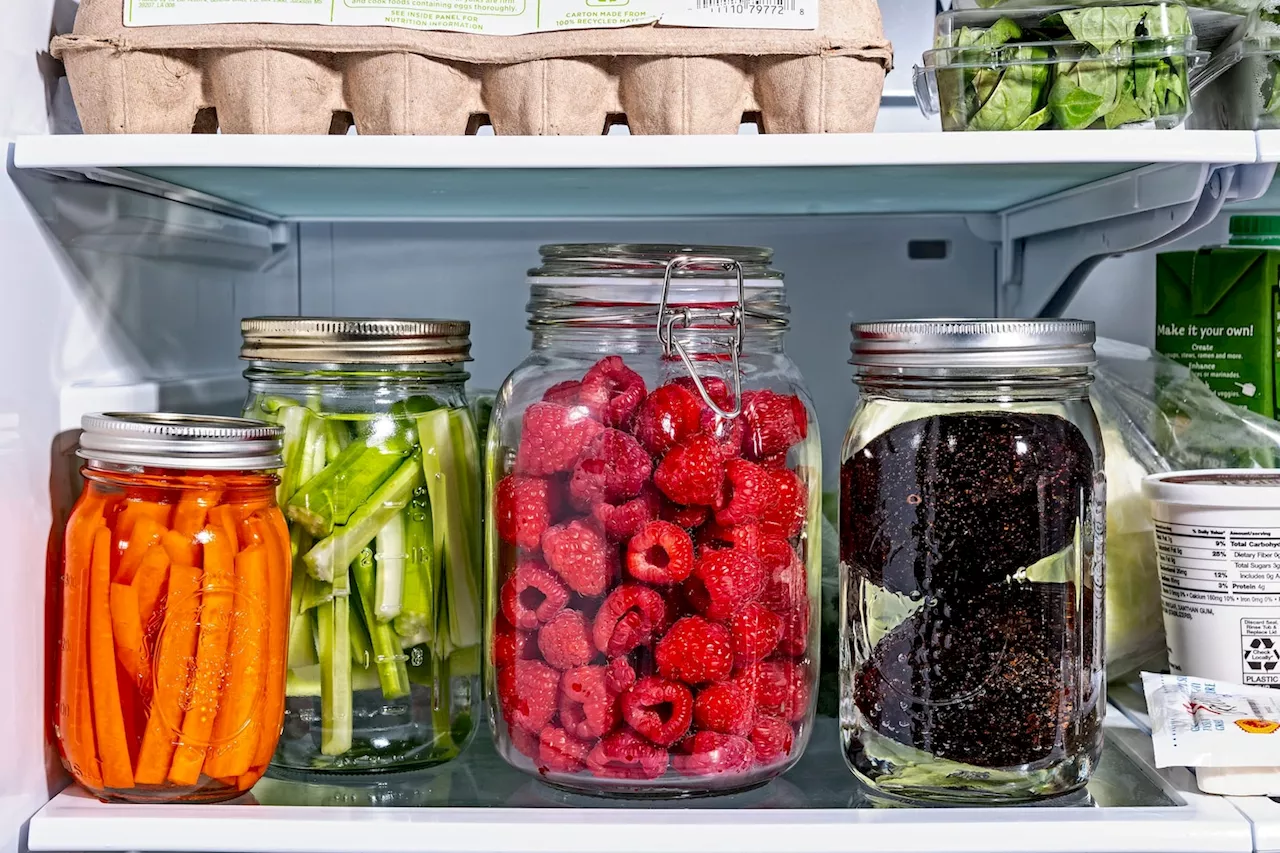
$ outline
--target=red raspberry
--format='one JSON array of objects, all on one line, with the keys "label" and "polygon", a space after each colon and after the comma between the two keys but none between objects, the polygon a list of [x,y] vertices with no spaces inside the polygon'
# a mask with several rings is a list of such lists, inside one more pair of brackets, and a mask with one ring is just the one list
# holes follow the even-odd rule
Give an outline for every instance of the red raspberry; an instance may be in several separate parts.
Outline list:
[{"label": "red raspberry", "polygon": [[797,607],[792,609],[782,616],[782,632],[778,647],[782,653],[793,656],[800,656],[804,655],[808,647],[810,620],[809,608],[806,603],[802,603]]},{"label": "red raspberry", "polygon": [[548,528],[542,539],[543,552],[547,563],[573,591],[589,598],[602,595],[615,575],[617,564],[617,550],[608,544],[603,534],[593,526],[581,520],[575,520]]},{"label": "red raspberry", "polygon": [[772,470],[779,470],[787,467],[787,461],[788,453],[784,452],[760,458],[756,461],[761,467]]},{"label": "red raspberry", "polygon": [[688,578],[694,567],[694,556],[692,540],[685,530],[671,523],[663,521],[652,521],[645,525],[638,534],[631,539],[627,546],[626,567],[631,576],[640,581],[657,585],[680,583]]},{"label": "red raspberry", "polygon": [[672,383],[657,388],[646,398],[638,413],[634,427],[635,436],[652,454],[660,456],[682,441],[700,431],[702,408],[697,395],[681,385]]},{"label": "red raspberry", "polygon": [[694,685],[726,679],[732,671],[733,655],[730,631],[725,626],[696,616],[679,619],[655,647],[654,656],[658,671],[662,676]]},{"label": "red raspberry", "polygon": [[760,549],[760,559],[765,568],[767,579],[760,601],[772,610],[784,614],[797,607],[807,606],[807,581],[805,567],[796,553],[785,540],[771,538],[764,541]]},{"label": "red raspberry", "polygon": [[[700,424],[701,432],[714,439],[723,457],[727,459],[739,456],[742,451],[742,442],[746,430],[746,426],[742,417],[726,418],[719,415],[703,400],[691,378],[682,377],[672,381],[688,389],[696,398],[701,411]],[[728,383],[719,377],[703,377],[703,385],[712,401],[723,411],[731,411],[734,404],[734,395]]]},{"label": "red raspberry", "polygon": [[538,733],[548,724],[556,712],[560,680],[560,673],[540,661],[517,661],[513,666],[498,670],[497,685],[500,704],[506,721],[529,732]]},{"label": "red raspberry", "polygon": [[656,677],[649,677],[638,680],[634,686],[621,696],[622,717],[637,732],[655,744],[668,748],[685,735],[692,722],[694,703],[693,695],[687,687],[680,683]]},{"label": "red raspberry", "polygon": [[632,731],[624,730],[605,737],[591,750],[586,759],[587,768],[597,777],[633,780],[656,779],[666,772],[669,759],[667,751],[648,742]]},{"label": "red raspberry", "polygon": [[767,469],[775,487],[777,498],[773,505],[764,511],[760,520],[761,526],[765,533],[785,539],[791,539],[800,534],[804,527],[808,510],[808,494],[804,483],[794,471],[784,468],[773,470]]},{"label": "red raspberry", "polygon": [[508,667],[521,660],[537,660],[537,644],[535,634],[531,631],[524,631],[505,626],[500,626],[495,628],[492,650],[493,664],[498,667]]},{"label": "red raspberry", "polygon": [[750,735],[755,714],[751,697],[737,685],[730,682],[721,682],[701,689],[694,703],[694,720],[700,729],[741,736]]},{"label": "red raspberry", "polygon": [[569,380],[552,385],[543,395],[542,400],[548,402],[570,407],[578,405],[580,394],[581,382],[577,380]]},{"label": "red raspberry", "polygon": [[595,656],[596,652],[589,633],[587,620],[580,611],[565,609],[540,628],[538,635],[538,647],[547,663],[556,669],[563,670],[587,664]]},{"label": "red raspberry", "polygon": [[[723,411],[731,410],[733,403],[733,393],[729,385],[724,379],[714,376],[705,376],[700,377],[703,387],[712,401]],[[671,384],[678,386],[687,390],[691,393],[702,411],[714,414],[713,410],[706,404],[698,390],[697,385],[691,376],[681,376],[672,380]]]},{"label": "red raspberry", "polygon": [[562,724],[570,734],[581,739],[593,739],[612,731],[617,725],[620,719],[616,692],[609,688],[606,678],[606,667],[597,665],[589,665],[568,670],[563,674],[559,707]]},{"label": "red raspberry", "polygon": [[539,736],[508,723],[507,730],[513,747],[522,754],[536,761],[539,757]]},{"label": "red raspberry", "polygon": [[699,434],[676,446],[665,455],[655,471],[653,478],[654,484],[671,500],[678,504],[715,506],[722,500],[725,474],[724,462],[712,438]]},{"label": "red raspberry", "polygon": [[571,470],[581,453],[604,428],[599,422],[590,418],[582,408],[571,408],[552,403],[539,402],[530,405],[523,415],[521,437],[517,454],[516,469],[519,474],[544,475]]},{"label": "red raspberry", "polygon": [[626,657],[617,657],[610,661],[606,667],[605,680],[610,690],[620,694],[629,689],[637,680],[636,672]]},{"label": "red raspberry", "polygon": [[657,517],[664,499],[650,483],[646,483],[638,496],[617,505],[606,502],[597,503],[591,508],[592,516],[604,530],[607,538],[614,543],[624,541],[637,534],[643,525]]},{"label": "red raspberry", "polygon": [[672,758],[673,767],[680,773],[687,776],[703,776],[743,773],[750,769],[755,759],[754,747],[747,738],[713,731],[701,731],[682,743],[680,749]]},{"label": "red raspberry", "polygon": [[661,506],[658,515],[662,520],[671,522],[682,528],[689,529],[697,528],[705,523],[709,514],[709,509],[704,506],[691,506],[685,507],[662,498]]},{"label": "red raspberry", "polygon": [[[765,586],[766,576],[761,561],[740,548],[705,552],[694,570],[694,587],[705,591],[706,601],[703,612],[712,619],[724,620],[747,604],[759,598]],[[695,606],[702,601],[701,593],[694,595]]]},{"label": "red raspberry", "polygon": [[758,459],[784,452],[807,436],[808,420],[807,411],[802,401],[794,395],[780,395],[768,389],[743,393],[743,417],[747,426],[743,441],[743,453],[750,458]]},{"label": "red raspberry", "polygon": [[775,716],[757,715],[750,737],[755,750],[757,765],[767,765],[777,763],[788,757],[794,742],[794,731],[791,724]]},{"label": "red raspberry", "polygon": [[804,718],[808,711],[810,695],[808,679],[804,668],[790,661],[776,660],[758,663],[756,673],[756,703],[760,711],[767,715],[778,716],[787,720],[796,721]]},{"label": "red raspberry", "polygon": [[564,608],[569,599],[569,591],[558,575],[549,568],[541,559],[531,558],[519,560],[515,571],[502,587],[500,594],[501,609],[508,622],[516,628],[531,630],[548,621]]},{"label": "red raspberry", "polygon": [[639,407],[646,396],[646,387],[642,377],[626,365],[620,356],[607,356],[589,369],[583,378],[580,391],[580,402],[601,411],[606,425],[624,429],[629,428]]},{"label": "red raspberry", "polygon": [[597,435],[575,464],[569,486],[570,499],[575,508],[585,511],[602,501],[617,504],[638,495],[649,479],[652,469],[652,460],[646,451],[634,437],[619,430],[610,428]]},{"label": "red raspberry", "polygon": [[658,592],[639,584],[622,584],[610,593],[597,613],[593,628],[593,638],[596,648],[610,657],[624,655],[641,645],[646,644],[666,626],[666,602]]},{"label": "red raspberry", "polygon": [[764,538],[759,525],[752,523],[726,527],[714,521],[710,521],[698,531],[698,544],[705,550],[722,550],[726,548],[735,548],[755,556],[759,556],[759,548]]},{"label": "red raspberry", "polygon": [[778,646],[783,630],[783,619],[758,603],[750,603],[733,615],[728,623],[731,631],[736,663],[740,665],[756,662],[765,658]]},{"label": "red raspberry", "polygon": [[539,768],[555,772],[574,773],[584,769],[585,759],[591,748],[591,743],[574,737],[562,728],[551,727],[542,731],[539,740],[538,758],[540,763]]},{"label": "red raspberry", "polygon": [[715,512],[716,522],[723,526],[739,525],[758,521],[778,501],[778,492],[770,472],[760,466],[742,459],[731,459],[726,464],[726,504]]},{"label": "red raspberry", "polygon": [[497,529],[501,540],[530,551],[539,549],[542,534],[560,510],[560,492],[555,483],[542,478],[517,475],[509,475],[499,482],[496,492],[495,511]]}]

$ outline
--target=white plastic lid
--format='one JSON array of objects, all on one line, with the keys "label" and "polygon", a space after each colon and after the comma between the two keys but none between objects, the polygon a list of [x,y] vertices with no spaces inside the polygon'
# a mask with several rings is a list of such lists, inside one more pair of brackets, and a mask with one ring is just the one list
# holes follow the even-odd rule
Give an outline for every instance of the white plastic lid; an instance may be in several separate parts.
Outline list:
[{"label": "white plastic lid", "polygon": [[1280,470],[1262,469],[1208,469],[1204,470],[1178,471],[1150,475],[1144,478],[1144,494],[1153,501],[1169,504],[1248,509],[1280,509]]}]

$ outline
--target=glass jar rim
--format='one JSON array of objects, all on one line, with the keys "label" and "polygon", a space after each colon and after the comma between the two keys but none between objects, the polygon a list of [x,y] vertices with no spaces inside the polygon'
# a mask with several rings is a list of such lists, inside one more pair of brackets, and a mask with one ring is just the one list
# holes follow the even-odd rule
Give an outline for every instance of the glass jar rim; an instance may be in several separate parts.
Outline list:
[{"label": "glass jar rim", "polygon": [[[783,273],[770,267],[774,251],[768,247],[642,243],[568,243],[542,245],[539,250],[543,264],[528,271],[529,278],[562,277],[663,278],[669,263],[677,258],[709,258],[735,261],[742,267],[744,278],[750,281],[770,281],[781,285]],[[678,278],[724,278],[721,266],[692,264],[680,270]]]},{"label": "glass jar rim", "polygon": [[470,322],[466,320],[263,316],[243,319],[241,325],[243,341],[240,354],[242,360],[308,364],[421,364],[471,361]]},{"label": "glass jar rim", "polygon": [[852,323],[851,363],[855,368],[855,376],[890,371],[914,372],[937,369],[989,370],[1000,371],[1027,369],[1086,369],[1096,364],[1096,327],[1093,321],[1048,318],[1010,319],[931,318],[927,319]]},{"label": "glass jar rim", "polygon": [[164,413],[109,412],[84,416],[77,455],[91,463],[217,471],[267,471],[282,467],[283,428],[268,423],[242,418]]}]

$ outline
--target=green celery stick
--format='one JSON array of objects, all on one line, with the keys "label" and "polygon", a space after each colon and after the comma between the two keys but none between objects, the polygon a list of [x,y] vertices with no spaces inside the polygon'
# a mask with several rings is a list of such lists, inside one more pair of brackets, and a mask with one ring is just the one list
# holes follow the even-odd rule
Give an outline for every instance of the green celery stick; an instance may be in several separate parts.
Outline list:
[{"label": "green celery stick", "polygon": [[429,626],[425,626],[415,634],[406,636],[399,634],[400,644],[403,649],[411,649],[417,646],[425,646],[430,647],[435,638]]},{"label": "green celery stick", "polygon": [[349,570],[344,566],[334,574],[332,599],[317,608],[317,620],[319,628],[319,643],[321,698],[321,754],[333,756],[345,754],[351,747],[353,735],[353,693],[350,645],[350,625]]},{"label": "green celery stick", "polygon": [[376,539],[375,562],[376,579],[374,600],[375,614],[380,621],[390,621],[400,614],[406,559],[404,512],[400,511],[392,516],[378,533]]},{"label": "green celery stick", "polygon": [[328,536],[336,526],[350,524],[350,517],[358,511],[397,468],[402,461],[416,449],[417,437],[412,414],[425,406],[421,397],[393,404],[387,415],[370,422],[370,428],[362,435],[348,444],[328,466],[315,472],[314,477],[303,481],[285,509],[288,517],[318,537]]},{"label": "green celery stick", "polygon": [[288,665],[290,669],[318,665],[319,661],[315,636],[315,610],[307,610],[299,613],[291,622],[288,651]]},{"label": "green celery stick", "polygon": [[[321,697],[321,667],[317,665],[301,667],[290,670],[287,676],[286,687],[286,695],[290,697]],[[352,685],[353,691],[376,689],[379,685],[376,673],[371,669],[367,670],[352,668]]]},{"label": "green celery stick", "polygon": [[293,667],[319,664],[313,636],[314,619],[308,608],[304,608],[303,602],[311,596],[309,585],[316,583],[307,573],[301,559],[302,555],[312,547],[311,537],[298,527],[289,529],[292,560],[290,626],[288,646],[288,666]]},{"label": "green celery stick", "polygon": [[280,408],[279,421],[284,430],[282,457],[284,462],[284,467],[281,473],[281,481],[277,489],[277,502],[284,507],[300,485],[299,473],[304,466],[305,450],[305,439],[308,429],[308,425],[313,416],[308,408],[293,404]]},{"label": "green celery stick", "polygon": [[323,470],[327,464],[327,431],[323,418],[315,417],[308,426],[307,440],[307,449],[308,457],[305,472],[307,478],[301,481],[303,485]]},{"label": "green celery stick", "polygon": [[[423,474],[420,454],[415,453],[403,462],[400,466],[357,511],[352,514],[347,524],[334,529],[332,534],[319,542],[303,557],[308,573],[320,580],[329,581],[333,578],[336,567],[349,565],[367,544],[374,539],[381,528],[408,503],[415,489],[421,486]],[[367,592],[371,596],[374,591],[371,587]]]},{"label": "green celery stick", "polygon": [[456,651],[448,658],[451,672],[454,676],[466,676],[479,675],[481,670],[481,650],[479,646],[470,646]]},{"label": "green celery stick", "polygon": [[331,600],[335,594],[333,585],[313,578],[303,572],[305,578],[301,606],[303,612],[314,609]]},{"label": "green celery stick", "polygon": [[354,602],[350,608],[351,638],[351,648],[353,672],[357,674],[366,673],[372,674],[374,670],[374,656],[369,632],[365,623],[362,608]]},{"label": "green celery stick", "polygon": [[332,464],[351,441],[350,431],[346,423],[341,420],[331,417],[326,417],[324,422],[326,434],[326,456],[325,465]]},{"label": "green celery stick", "polygon": [[401,614],[395,618],[395,630],[402,638],[413,637],[434,626],[434,605],[436,594],[433,545],[429,504],[420,489],[404,513],[407,562],[405,568],[405,581],[402,593]]},{"label": "green celery stick", "polygon": [[450,713],[449,701],[451,672],[450,661],[446,658],[435,662],[435,674],[432,698],[432,711],[433,739],[436,746],[443,749],[452,750],[456,748],[452,735],[452,717]]},{"label": "green celery stick", "polygon": [[357,601],[369,629],[374,661],[384,699],[392,700],[408,696],[410,689],[406,660],[400,641],[391,624],[378,621],[373,610],[372,592],[375,586],[373,552],[367,547],[360,551],[358,557],[350,566],[355,582],[352,588],[352,594]]},{"label": "green celery stick", "polygon": [[480,567],[479,464],[475,430],[468,409],[440,409],[419,416],[417,420],[420,439],[423,444],[422,465],[431,501],[435,539],[443,551],[444,573],[442,617],[447,618],[449,649],[441,645],[441,628],[437,629],[436,653],[445,657],[451,649],[479,645],[482,632],[479,595]]}]

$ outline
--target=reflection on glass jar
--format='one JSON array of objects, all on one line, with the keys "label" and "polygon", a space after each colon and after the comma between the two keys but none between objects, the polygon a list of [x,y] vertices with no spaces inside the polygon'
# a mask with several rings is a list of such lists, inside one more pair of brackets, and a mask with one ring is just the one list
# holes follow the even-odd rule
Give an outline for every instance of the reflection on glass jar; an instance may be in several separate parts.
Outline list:
[{"label": "reflection on glass jar", "polygon": [[476,723],[482,623],[480,607],[481,515],[479,448],[473,420],[463,392],[470,346],[468,323],[456,321],[307,318],[256,318],[243,321],[243,358],[251,361],[246,415],[280,424],[284,433],[284,463],[279,490],[295,561],[291,601],[285,729],[272,768],[294,773],[396,771],[435,765],[453,758],[470,742]]},{"label": "reflection on glass jar", "polygon": [[841,480],[842,662],[842,723],[847,757],[856,774],[884,793],[915,798],[967,801],[1022,801],[1060,794],[1083,787],[1098,762],[1104,706],[1102,643],[1105,483],[1100,432],[1087,396],[1093,362],[1093,324],[1071,321],[910,321],[854,325],[853,357],[861,398],[843,447]]},{"label": "reflection on glass jar", "polygon": [[556,785],[592,794],[686,796],[753,787],[783,772],[802,752],[811,726],[817,665],[820,457],[816,423],[800,375],[782,348],[788,313],[779,272],[769,269],[769,250],[719,247],[581,245],[544,247],[543,265],[530,273],[533,350],[504,383],[493,412],[487,452],[490,523],[486,526],[491,678],[487,686],[498,751],[513,765]]},{"label": "reflection on glass jar", "polygon": [[78,782],[103,799],[136,802],[229,800],[250,788],[262,776],[277,744],[283,709],[290,563],[287,532],[275,499],[281,445],[279,429],[248,420],[155,414],[110,414],[84,417],[80,452],[86,486],[67,524],[62,581],[63,613],[56,726],[63,762]]}]

